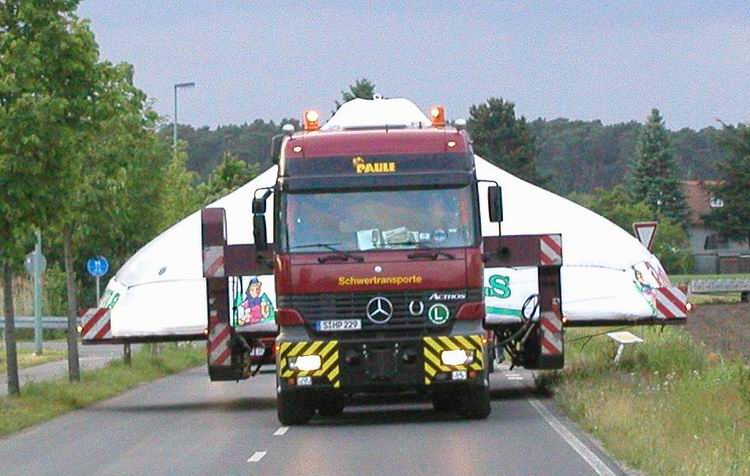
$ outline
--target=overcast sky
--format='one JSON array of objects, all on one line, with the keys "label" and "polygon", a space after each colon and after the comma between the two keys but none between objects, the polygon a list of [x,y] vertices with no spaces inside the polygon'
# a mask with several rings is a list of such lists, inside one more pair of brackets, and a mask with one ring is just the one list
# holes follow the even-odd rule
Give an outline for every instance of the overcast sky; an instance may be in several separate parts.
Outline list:
[{"label": "overcast sky", "polygon": [[626,1],[618,7],[603,6],[604,2],[409,2],[294,2],[83,0],[78,15],[90,18],[103,58],[135,64],[137,85],[156,101],[156,110],[172,117],[174,82],[196,81],[196,89],[180,91],[180,121],[197,126],[249,122],[257,118],[299,117],[305,107],[319,108],[326,118],[342,91],[357,78],[366,77],[376,84],[376,91],[388,97],[408,97],[424,109],[435,103],[445,104],[450,118],[467,117],[469,106],[495,95],[515,102],[519,113],[529,118],[601,119],[605,124],[631,120],[643,121],[652,107],[660,108],[670,129],[716,125],[717,118],[729,123],[750,122],[750,9],[747,2],[682,2]]}]

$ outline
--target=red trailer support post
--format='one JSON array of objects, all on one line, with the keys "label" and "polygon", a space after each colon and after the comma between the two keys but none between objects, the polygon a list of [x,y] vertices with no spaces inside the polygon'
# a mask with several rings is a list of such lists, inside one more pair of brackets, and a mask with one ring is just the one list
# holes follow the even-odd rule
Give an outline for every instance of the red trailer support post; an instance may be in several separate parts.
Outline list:
[{"label": "red trailer support post", "polygon": [[[242,276],[250,274],[261,274],[269,271],[269,259],[270,252],[257,250],[253,244],[227,245],[226,216],[224,208],[206,208],[201,211],[203,263],[203,274],[206,279],[208,305],[207,326],[207,355],[210,380],[236,380],[245,379],[250,376],[251,357],[248,351],[253,347],[247,341],[245,336],[240,336],[230,324],[229,278],[233,276]],[[246,336],[250,339],[262,336]]]},{"label": "red trailer support post", "polygon": [[560,272],[562,264],[562,238],[560,234],[547,234],[543,235],[524,235],[489,237],[483,239],[485,267],[538,267],[539,311],[539,323],[528,341],[523,363],[524,367],[531,369],[558,369],[564,366],[564,340],[561,299]]}]

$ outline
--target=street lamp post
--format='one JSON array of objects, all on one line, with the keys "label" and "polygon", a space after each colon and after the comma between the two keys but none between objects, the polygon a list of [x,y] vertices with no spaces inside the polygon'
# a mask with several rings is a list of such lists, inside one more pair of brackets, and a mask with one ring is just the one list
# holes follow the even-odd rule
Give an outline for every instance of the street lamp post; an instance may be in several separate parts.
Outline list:
[{"label": "street lamp post", "polygon": [[178,89],[183,88],[191,88],[195,86],[195,82],[186,82],[184,83],[178,83],[174,84],[174,107],[173,130],[173,156],[176,156],[177,152],[177,132],[178,110]]}]

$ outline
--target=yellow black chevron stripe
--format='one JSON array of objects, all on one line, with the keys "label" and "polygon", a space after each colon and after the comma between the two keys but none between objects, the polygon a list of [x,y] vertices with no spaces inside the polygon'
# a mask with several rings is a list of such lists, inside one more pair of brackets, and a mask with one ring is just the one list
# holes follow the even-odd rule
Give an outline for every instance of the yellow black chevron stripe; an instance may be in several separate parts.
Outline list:
[{"label": "yellow black chevron stripe", "polygon": [[[315,377],[325,377],[335,389],[340,387],[339,371],[339,362],[338,341],[333,340],[331,341],[295,342],[286,342],[279,344],[276,360],[277,366],[277,371],[280,377],[286,379],[292,377],[310,376]],[[293,370],[288,367],[288,358],[296,356],[305,356],[306,355],[319,355],[321,358],[321,368],[313,372]]]},{"label": "yellow black chevron stripe", "polygon": [[[435,375],[441,372],[451,372],[457,370],[470,370],[481,371],[483,368],[483,335],[469,335],[467,336],[450,336],[428,337],[423,337],[424,373],[424,381],[426,385],[430,385],[434,379]],[[474,350],[474,361],[469,365],[448,366],[443,364],[441,360],[441,353],[446,350],[458,350],[456,349],[469,350]]]}]

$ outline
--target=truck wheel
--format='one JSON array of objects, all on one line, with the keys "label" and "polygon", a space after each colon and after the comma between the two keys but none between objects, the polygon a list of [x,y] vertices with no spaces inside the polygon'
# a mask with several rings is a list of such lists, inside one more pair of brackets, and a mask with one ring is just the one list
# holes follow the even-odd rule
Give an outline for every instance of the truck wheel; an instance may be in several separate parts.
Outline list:
[{"label": "truck wheel", "polygon": [[479,387],[472,387],[466,390],[463,396],[463,405],[462,412],[465,417],[469,419],[485,419],[491,414],[491,402],[489,389],[483,386]]},{"label": "truck wheel", "polygon": [[343,395],[327,395],[318,402],[318,411],[321,416],[326,417],[334,417],[339,415],[343,412],[345,405],[345,401]]},{"label": "truck wheel", "polygon": [[315,410],[307,395],[301,392],[286,392],[277,394],[277,410],[278,420],[284,425],[302,425],[307,423],[314,414]]},{"label": "truck wheel", "polygon": [[445,391],[435,391],[432,396],[432,401],[434,410],[439,413],[450,413],[457,409],[458,405],[459,395]]}]

